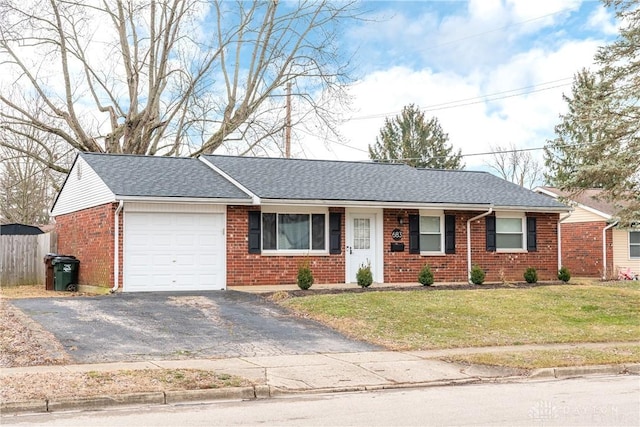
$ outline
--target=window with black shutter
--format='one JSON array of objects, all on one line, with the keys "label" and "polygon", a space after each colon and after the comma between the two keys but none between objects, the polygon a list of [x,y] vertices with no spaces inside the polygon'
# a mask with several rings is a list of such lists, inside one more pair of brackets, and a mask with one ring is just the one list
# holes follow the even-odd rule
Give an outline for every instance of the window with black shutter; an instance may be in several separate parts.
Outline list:
[{"label": "window with black shutter", "polygon": [[261,254],[261,211],[248,211],[248,252],[251,254]]},{"label": "window with black shutter", "polygon": [[529,252],[533,252],[537,251],[537,221],[536,217],[526,217],[527,225],[527,249]]},{"label": "window with black shutter", "polygon": [[409,223],[409,253],[414,254],[420,254],[420,240],[419,215],[408,215]]},{"label": "window with black shutter", "polygon": [[445,215],[445,254],[455,254],[455,215]]},{"label": "window with black shutter", "polygon": [[341,222],[342,214],[333,212],[329,214],[329,229],[330,237],[329,250],[330,254],[340,254],[342,250],[341,235]]},{"label": "window with black shutter", "polygon": [[486,250],[491,252],[496,251],[496,216],[486,216]]}]

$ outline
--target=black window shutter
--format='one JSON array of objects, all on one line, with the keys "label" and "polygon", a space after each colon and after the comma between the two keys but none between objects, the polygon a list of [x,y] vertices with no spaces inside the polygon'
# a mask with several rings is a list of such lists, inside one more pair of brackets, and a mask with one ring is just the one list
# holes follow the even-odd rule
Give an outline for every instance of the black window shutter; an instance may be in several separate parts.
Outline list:
[{"label": "black window shutter", "polygon": [[409,225],[409,253],[414,254],[420,254],[420,240],[419,219],[419,215],[408,215]]},{"label": "black window shutter", "polygon": [[486,250],[491,252],[496,251],[496,216],[486,216]]},{"label": "black window shutter", "polygon": [[248,252],[251,254],[261,254],[261,211],[248,211]]},{"label": "black window shutter", "polygon": [[329,236],[330,236],[329,249],[330,254],[340,254],[342,249],[341,238],[341,213],[330,212],[329,215],[329,227],[330,231]]},{"label": "black window shutter", "polygon": [[445,254],[455,254],[455,215],[445,215]]},{"label": "black window shutter", "polygon": [[527,233],[527,249],[529,252],[533,252],[537,251],[537,231],[536,229],[537,225],[537,221],[536,217],[526,217]]}]

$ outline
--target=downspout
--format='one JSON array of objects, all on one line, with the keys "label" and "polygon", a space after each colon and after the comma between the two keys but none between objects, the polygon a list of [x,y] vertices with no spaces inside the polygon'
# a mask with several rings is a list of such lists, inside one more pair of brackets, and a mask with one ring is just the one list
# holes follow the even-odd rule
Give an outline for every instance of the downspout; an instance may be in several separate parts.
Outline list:
[{"label": "downspout", "polygon": [[573,211],[572,209],[565,217],[561,218],[559,218],[557,225],[558,252],[557,259],[558,263],[557,267],[558,271],[562,268],[562,245],[561,240],[562,236],[561,229],[561,223],[567,219],[572,215]]},{"label": "downspout", "polygon": [[602,279],[606,281],[607,275],[607,259],[606,254],[607,256],[606,245],[606,231],[611,228],[616,226],[617,225],[619,221],[614,222],[603,229],[602,234],[603,241],[602,245],[603,255],[603,275]]},{"label": "downspout", "polygon": [[493,212],[493,206],[490,206],[488,211],[481,214],[468,220],[467,221],[467,250],[468,272],[468,282],[471,283],[471,270],[472,266],[471,253],[471,233],[470,226],[471,222],[486,216]]},{"label": "downspout", "polygon": [[115,229],[114,236],[114,284],[110,291],[111,294],[116,292],[119,286],[119,247],[120,249],[119,240],[119,215],[123,208],[124,202],[123,200],[120,200],[114,216],[114,225]]}]

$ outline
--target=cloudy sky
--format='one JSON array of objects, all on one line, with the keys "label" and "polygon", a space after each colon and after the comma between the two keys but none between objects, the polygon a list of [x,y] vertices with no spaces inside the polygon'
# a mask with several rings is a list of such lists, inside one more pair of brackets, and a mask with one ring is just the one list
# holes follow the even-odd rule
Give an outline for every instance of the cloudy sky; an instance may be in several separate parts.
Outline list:
[{"label": "cloudy sky", "polygon": [[[296,157],[349,160],[368,160],[367,146],[373,143],[386,117],[393,117],[406,105],[413,103],[422,108],[428,117],[437,117],[454,147],[466,155],[490,151],[490,146],[515,144],[518,148],[542,147],[546,140],[553,137],[553,129],[566,107],[561,94],[569,93],[573,74],[583,67],[591,67],[596,48],[614,39],[617,29],[613,14],[596,1],[564,0],[502,0],[424,1],[365,1],[369,20],[349,27],[344,42],[358,49],[354,61],[359,78],[349,91],[353,97],[353,111],[345,116],[345,122],[340,129],[344,138],[320,143],[311,136],[296,132],[299,144],[294,150]],[[468,169],[483,169],[489,158],[485,156],[466,156],[464,160]]]}]

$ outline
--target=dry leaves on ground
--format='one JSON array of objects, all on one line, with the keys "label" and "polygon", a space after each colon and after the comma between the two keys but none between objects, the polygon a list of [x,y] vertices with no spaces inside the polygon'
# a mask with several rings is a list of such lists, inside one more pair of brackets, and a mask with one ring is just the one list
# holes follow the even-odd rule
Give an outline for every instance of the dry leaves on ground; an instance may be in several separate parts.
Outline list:
[{"label": "dry leaves on ground", "polygon": [[25,401],[34,399],[69,398],[77,398],[141,392],[152,392],[176,390],[213,389],[229,387],[251,386],[250,382],[241,378],[211,371],[188,369],[146,369],[109,372],[68,373],[26,374],[19,374],[3,377],[0,383],[0,402],[15,401]]},{"label": "dry leaves on ground", "polygon": [[70,359],[62,346],[51,333],[45,330],[36,322],[31,319],[18,309],[9,304],[5,298],[0,298],[0,367],[51,365],[69,363]]}]

